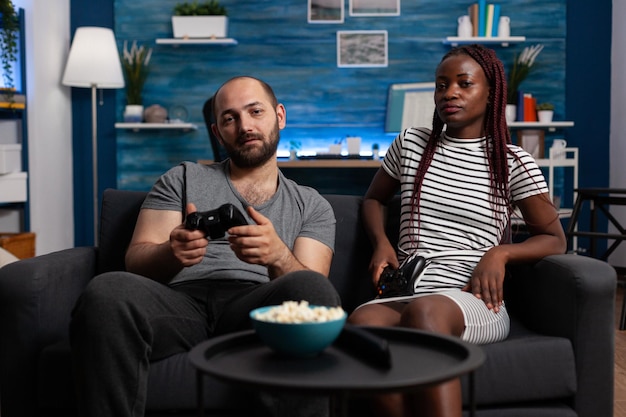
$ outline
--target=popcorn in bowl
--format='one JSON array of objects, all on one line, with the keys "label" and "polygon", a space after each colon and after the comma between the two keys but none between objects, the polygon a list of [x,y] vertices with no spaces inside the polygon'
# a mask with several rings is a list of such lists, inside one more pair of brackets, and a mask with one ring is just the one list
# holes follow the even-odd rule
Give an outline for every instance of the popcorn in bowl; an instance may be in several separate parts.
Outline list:
[{"label": "popcorn in bowl", "polygon": [[320,353],[335,341],[343,329],[347,316],[346,312],[340,307],[314,306],[305,301],[287,301],[279,305],[261,307],[249,312],[253,327],[261,340],[268,346],[279,353],[300,357],[314,356]]},{"label": "popcorn in bowl", "polygon": [[310,306],[307,301],[285,301],[280,305],[272,307],[266,310],[255,310],[253,317],[258,320],[269,322],[298,324],[296,323],[319,322],[326,322],[340,319],[345,316],[344,310],[340,307]]}]

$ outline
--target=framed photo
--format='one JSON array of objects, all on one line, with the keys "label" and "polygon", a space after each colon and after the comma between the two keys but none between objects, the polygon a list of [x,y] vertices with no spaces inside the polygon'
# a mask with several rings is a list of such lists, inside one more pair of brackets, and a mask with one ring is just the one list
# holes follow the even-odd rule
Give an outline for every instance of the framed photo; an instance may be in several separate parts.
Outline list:
[{"label": "framed photo", "polygon": [[545,134],[543,130],[538,130],[522,129],[517,131],[517,145],[519,146],[529,153],[536,159],[540,159],[544,158],[544,154]]},{"label": "framed photo", "polygon": [[349,12],[350,16],[400,16],[400,0],[349,0]]},{"label": "framed photo", "polygon": [[308,23],[344,23],[344,0],[308,0]]},{"label": "framed photo", "polygon": [[388,67],[388,36],[387,31],[337,31],[337,63],[338,67]]}]

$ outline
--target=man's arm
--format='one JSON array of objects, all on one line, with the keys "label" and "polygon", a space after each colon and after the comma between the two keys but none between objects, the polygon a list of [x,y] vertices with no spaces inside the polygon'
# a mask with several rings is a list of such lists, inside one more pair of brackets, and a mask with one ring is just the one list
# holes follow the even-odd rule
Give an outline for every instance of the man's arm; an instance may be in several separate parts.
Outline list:
[{"label": "man's arm", "polygon": [[257,225],[237,226],[228,230],[230,246],[238,258],[245,262],[267,266],[269,278],[273,279],[290,272],[307,269],[313,270],[328,276],[332,255],[332,251],[329,247],[314,239],[302,237],[296,239],[293,250],[290,250],[277,234],[270,220],[265,217],[251,207],[248,207],[248,213]]},{"label": "man's arm", "polygon": [[[182,214],[177,211],[141,209],[130,244],[126,254],[126,267],[128,271],[146,276],[160,282],[168,283],[183,267],[194,265],[202,261],[208,242],[203,232],[198,230],[192,231],[185,229],[182,223]],[[187,209],[188,212],[195,211],[195,207],[190,204]]]}]

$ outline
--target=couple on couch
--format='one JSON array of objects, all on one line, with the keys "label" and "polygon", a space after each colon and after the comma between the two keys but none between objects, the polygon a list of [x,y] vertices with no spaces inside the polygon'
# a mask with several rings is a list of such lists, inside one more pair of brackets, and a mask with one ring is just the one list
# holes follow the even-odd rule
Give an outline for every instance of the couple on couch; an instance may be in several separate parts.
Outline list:
[{"label": "couple on couch", "polygon": [[[80,416],[138,416],[144,413],[150,361],[185,351],[212,336],[249,328],[248,312],[257,306],[278,304],[286,300],[305,300],[318,305],[341,305],[341,299],[328,279],[335,238],[335,219],[331,205],[314,190],[285,179],[275,163],[280,130],[286,126],[286,111],[266,82],[250,77],[236,77],[223,84],[214,95],[214,133],[228,152],[229,160],[209,166],[183,162],[160,177],[143,203],[126,257],[126,272],[109,272],[92,279],[73,310],[70,333]],[[363,201],[362,217],[374,249],[369,267],[375,284],[385,267],[397,268],[408,255],[417,252],[445,254],[433,257],[409,296],[374,299],[352,312],[349,320],[354,324],[412,327],[457,336],[473,343],[490,343],[507,338],[510,323],[503,300],[503,282],[507,263],[538,260],[548,255],[566,252],[565,236],[542,175],[531,155],[511,143],[504,116],[506,84],[503,66],[492,50],[476,45],[453,48],[437,65],[434,97],[436,105],[432,129],[419,127],[407,129],[394,140]],[[455,380],[412,394],[385,394],[373,399],[374,408],[380,416],[411,416],[418,410],[428,416],[462,416],[461,381]],[[211,210],[224,203],[231,203],[245,214],[248,224],[230,228],[226,237],[212,240],[202,231],[185,228],[184,217],[191,212]],[[399,192],[401,200],[400,238],[397,250],[386,237],[383,222],[384,205]],[[521,210],[530,235],[523,243],[511,244],[510,220],[514,206]],[[289,411],[289,415],[320,414],[313,401],[311,406]]]}]

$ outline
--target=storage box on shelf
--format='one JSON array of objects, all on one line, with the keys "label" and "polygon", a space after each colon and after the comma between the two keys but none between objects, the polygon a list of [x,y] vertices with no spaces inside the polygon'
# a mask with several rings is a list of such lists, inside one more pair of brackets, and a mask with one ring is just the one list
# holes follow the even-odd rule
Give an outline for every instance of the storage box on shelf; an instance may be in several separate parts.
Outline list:
[{"label": "storage box on shelf", "polygon": [[0,144],[0,174],[5,174],[13,172],[18,172],[22,171],[22,148],[21,144]]},{"label": "storage box on shelf", "polygon": [[21,203],[27,201],[27,172],[14,172],[12,173],[4,174],[0,175],[0,203]]}]

